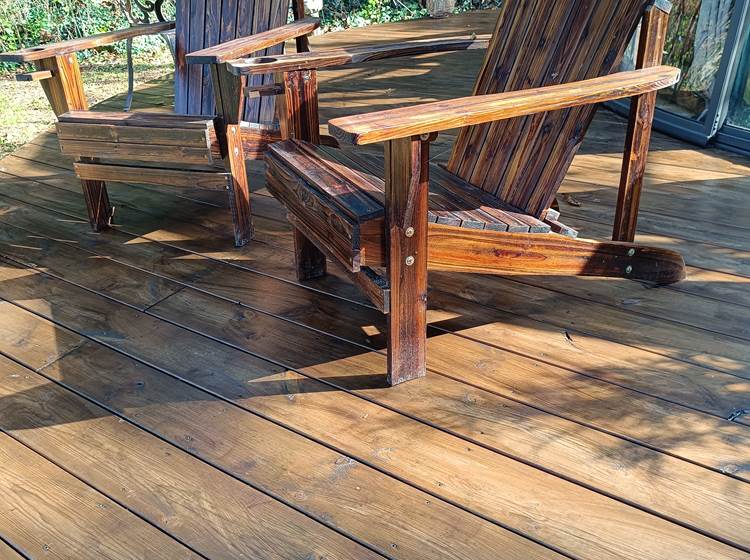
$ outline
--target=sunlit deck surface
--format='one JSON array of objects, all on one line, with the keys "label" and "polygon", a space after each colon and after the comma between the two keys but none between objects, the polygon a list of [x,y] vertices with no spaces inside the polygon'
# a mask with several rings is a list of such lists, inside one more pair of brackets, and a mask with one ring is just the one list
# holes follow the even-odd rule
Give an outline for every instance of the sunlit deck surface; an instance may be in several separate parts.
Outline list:
[{"label": "sunlit deck surface", "polygon": [[[288,558],[511,559],[552,558],[706,559],[747,558],[750,547],[750,319],[750,160],[712,149],[701,150],[657,134],[653,141],[637,240],[680,250],[689,266],[687,281],[661,289],[622,280],[430,274],[428,378],[384,389],[384,320],[334,266],[327,278],[301,286],[293,278],[290,229],[281,206],[263,190],[262,169],[252,166],[257,238],[242,250],[233,248],[229,212],[218,194],[111,183],[117,228],[101,235],[90,232],[78,182],[51,131],[0,162],[0,558]],[[483,53],[477,51],[388,61],[321,73],[322,118],[468,94]],[[610,235],[625,127],[623,119],[601,110],[560,196],[563,219],[587,237],[605,239]],[[485,12],[438,21],[406,22],[315,37],[315,47],[490,30],[493,18]],[[172,103],[169,79],[138,90],[135,108],[162,111]],[[444,161],[453,135],[442,134],[432,153]],[[123,101],[119,95],[99,107],[117,110]]]}]

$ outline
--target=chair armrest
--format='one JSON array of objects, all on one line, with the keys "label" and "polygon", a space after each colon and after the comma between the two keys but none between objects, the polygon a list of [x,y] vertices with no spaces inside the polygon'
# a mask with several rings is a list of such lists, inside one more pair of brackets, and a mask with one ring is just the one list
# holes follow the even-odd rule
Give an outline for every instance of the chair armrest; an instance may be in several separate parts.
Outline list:
[{"label": "chair armrest", "polygon": [[346,48],[340,48],[320,51],[254,58],[233,60],[227,63],[230,72],[236,75],[249,74],[265,74],[346,65],[381,59],[440,52],[487,48],[491,35],[487,34],[441,38],[435,38],[388,44]]},{"label": "chair armrest", "polygon": [[577,82],[518,91],[460,98],[333,119],[329,123],[329,132],[341,142],[360,145],[432,133],[447,129],[479,124],[537,113],[596,103],[638,95],[667,87],[677,82],[680,75],[680,69],[667,66],[658,66],[645,69],[619,73]]},{"label": "chair armrest", "polygon": [[290,39],[309,34],[319,27],[319,18],[306,18],[263,32],[229,41],[188,54],[186,60],[188,64],[217,64],[256,52],[277,44],[282,43]]},{"label": "chair armrest", "polygon": [[0,53],[0,61],[22,63],[58,56],[110,44],[133,37],[154,34],[174,28],[175,22],[159,22],[149,24],[135,25],[129,28],[94,35],[87,37],[74,39],[27,48],[12,52]]}]

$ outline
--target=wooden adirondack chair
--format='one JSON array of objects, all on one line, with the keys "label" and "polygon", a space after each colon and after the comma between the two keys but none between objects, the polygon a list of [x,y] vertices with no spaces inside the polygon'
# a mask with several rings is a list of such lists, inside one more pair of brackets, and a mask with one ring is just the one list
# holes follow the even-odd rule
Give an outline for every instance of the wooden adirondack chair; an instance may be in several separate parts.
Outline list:
[{"label": "wooden adirondack chair", "polygon": [[[275,120],[275,97],[278,87],[269,82],[272,77],[257,75],[249,85],[239,78],[226,75],[222,64],[229,58],[257,53],[263,56],[281,54],[285,40],[296,38],[298,51],[308,51],[306,36],[318,26],[318,20],[304,17],[303,0],[293,0],[294,23],[286,25],[290,0],[177,0],[176,22],[140,25],[114,32],[0,54],[0,60],[36,64],[37,71],[19,75],[20,80],[39,80],[58,119],[57,130],[62,152],[75,158],[74,168],[81,181],[92,229],[99,231],[110,227],[113,211],[106,190],[106,181],[113,181],[222,190],[228,191],[234,226],[235,245],[242,246],[252,237],[252,222],[245,159],[261,158],[269,143],[280,139],[279,125]],[[75,52],[174,28],[175,24],[175,113],[103,112],[89,111]]]},{"label": "wooden adirondack chair", "polygon": [[[633,97],[614,238],[632,241],[657,90],[677,81],[679,70],[660,65],[669,6],[644,0],[509,0],[503,3],[474,91],[474,96],[330,120],[329,129],[341,143],[362,144],[384,142],[385,162],[347,150],[319,146],[315,68],[404,54],[477,47],[483,38],[421,42],[283,56],[264,61],[237,61],[229,66],[236,73],[272,70],[285,73],[290,139],[272,145],[267,154],[267,187],[287,208],[294,228],[298,276],[302,281],[326,274],[326,256],[342,264],[378,307],[388,315],[388,382],[394,384],[425,375],[427,270],[493,274],[606,275],[670,284],[684,277],[684,262],[678,253],[624,242],[598,242],[575,239],[576,232],[562,224],[551,204],[600,101]],[[461,127],[446,169],[429,162],[429,145],[439,131],[457,127]],[[628,41],[643,15],[638,70],[615,74]]]}]

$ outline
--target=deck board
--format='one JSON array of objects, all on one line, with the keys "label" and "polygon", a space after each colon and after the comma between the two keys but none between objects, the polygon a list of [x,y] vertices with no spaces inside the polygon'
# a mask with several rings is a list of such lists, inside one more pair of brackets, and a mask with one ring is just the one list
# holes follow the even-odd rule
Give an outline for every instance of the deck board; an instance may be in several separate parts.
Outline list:
[{"label": "deck board", "polygon": [[[750,415],[749,287],[750,240],[742,215],[750,206],[750,160],[712,149],[704,150],[655,134],[637,239],[683,250],[689,265],[688,281],[657,290],[628,281],[430,274],[428,378],[393,388],[382,387],[385,321],[339,271],[302,287],[294,279],[290,231],[283,208],[263,189],[261,168],[250,166],[257,238],[241,250],[232,247],[230,218],[220,193],[115,184],[109,186],[118,228],[102,235],[90,232],[79,184],[53,133],[45,133],[0,163],[0,357],[16,375],[0,376],[0,430],[76,476],[76,484],[121,503],[140,524],[159,533],[145,547],[167,539],[172,557],[191,550],[204,557],[295,557],[314,553],[333,558],[498,558],[634,558],[750,558]],[[467,94],[482,53],[469,52],[387,61],[321,73],[323,120],[345,114]],[[563,187],[581,206],[560,201],[566,221],[591,237],[607,238],[611,226],[625,123],[614,114],[601,111]],[[485,31],[493,24],[485,12],[440,20],[401,23],[316,37],[313,42],[323,46]],[[163,111],[173,100],[167,78],[138,90],[133,107]],[[433,159],[444,162],[455,134],[448,131],[434,144]],[[19,544],[0,525],[0,543]],[[112,98],[100,106],[117,108],[122,99]],[[100,557],[75,550],[75,558]]]}]

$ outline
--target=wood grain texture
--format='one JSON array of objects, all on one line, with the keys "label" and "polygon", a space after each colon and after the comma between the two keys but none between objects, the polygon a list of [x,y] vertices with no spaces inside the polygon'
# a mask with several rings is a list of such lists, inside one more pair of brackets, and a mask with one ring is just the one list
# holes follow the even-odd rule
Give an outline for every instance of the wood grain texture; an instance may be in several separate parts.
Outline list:
[{"label": "wood grain texture", "polygon": [[121,165],[107,165],[92,163],[76,162],[74,166],[75,173],[82,179],[104,181],[116,181],[130,183],[160,185],[189,188],[194,188],[225,191],[227,187],[227,182],[230,176],[228,173],[221,173],[144,167]]},{"label": "wood grain texture", "polygon": [[[236,279],[234,290],[240,290],[238,291],[224,292],[228,294],[234,294],[229,296],[230,298],[237,299],[237,297],[241,297],[248,301],[260,299],[268,303],[272,293],[279,295],[277,290],[272,289],[263,296],[255,295],[251,295],[259,292],[248,291],[244,291],[244,289],[250,287],[246,279]],[[447,360],[450,362],[446,364],[447,371],[455,372],[461,369],[461,360],[465,352],[475,352],[479,349],[475,346],[473,350],[463,347],[463,350],[459,351],[456,347],[451,345],[445,340],[437,347],[448,344],[450,348],[444,356],[440,360]],[[497,319],[496,310],[480,311],[482,307],[476,307],[472,310],[466,310],[464,315],[476,315],[478,311],[482,316],[482,321],[486,321],[489,323]],[[609,469],[605,469],[600,472],[609,480],[612,480],[613,475],[617,472],[622,474],[624,478],[625,487],[629,487],[633,490],[632,481],[628,475],[628,473],[632,471],[625,472],[621,472],[621,468],[612,468],[615,470]],[[287,305],[290,313],[295,313],[301,304],[300,301],[295,298],[288,300],[286,296],[280,296],[280,298],[275,298],[283,305]],[[495,360],[498,364],[498,371],[506,371],[512,379],[513,374],[512,371],[516,366],[510,366],[506,359],[501,359],[496,356]],[[204,286],[207,287],[213,285],[215,289],[229,286],[229,282],[225,275],[220,275],[215,278],[214,282],[210,282]],[[538,329],[534,329],[533,324],[529,324],[525,330],[529,331],[529,338],[532,343],[538,346],[539,342],[538,338],[543,335]],[[484,378],[489,374],[486,369],[481,368],[477,370],[475,381],[484,379],[483,383],[488,387],[493,387],[493,381]],[[284,330],[277,327],[266,326],[257,323],[257,318],[250,323],[261,332],[271,330],[277,333],[279,333]],[[325,306],[321,308],[322,316],[333,317],[342,315]],[[459,407],[456,413],[460,416],[462,415],[460,411],[461,403],[461,388],[456,388],[457,395],[455,405]],[[233,304],[226,303],[226,315],[231,322],[235,320],[230,318],[233,316]],[[581,354],[579,350],[573,351],[574,359],[581,360],[591,356],[588,354]],[[535,377],[538,375],[542,375],[545,367],[549,370],[549,366],[544,366],[542,363],[535,372]],[[347,324],[351,325],[352,321],[354,320],[350,312],[346,316],[342,324]],[[568,437],[564,438],[557,438],[562,448],[567,448]],[[655,418],[649,423],[658,430],[658,426],[660,426],[661,422]],[[688,425],[681,420],[675,428],[681,431]],[[344,367],[341,371],[342,378],[346,384],[345,377],[347,371],[351,371],[351,368]],[[324,305],[321,301],[321,294],[317,294],[314,296],[317,301],[316,306]],[[552,343],[557,352],[561,351],[566,343],[564,342],[558,346]],[[547,378],[543,381],[539,380],[539,387],[543,387],[545,383],[550,383],[551,379]],[[300,341],[300,335],[290,334],[291,340]],[[628,400],[628,409],[632,411],[635,404],[632,400]],[[324,367],[320,372],[323,377],[328,377],[330,371],[327,372]],[[689,495],[695,495],[693,490],[685,493],[685,498],[689,500]],[[211,306],[204,305],[200,307],[209,307],[215,311],[218,307],[214,304],[209,305]],[[506,294],[511,295],[507,290],[503,290],[501,297],[507,297]],[[503,321],[513,323],[513,321],[507,317],[503,315]],[[371,319],[366,317],[361,317],[358,321],[371,321]],[[582,339],[576,338],[576,345],[583,344]],[[668,379],[667,383],[670,384],[674,383],[674,378],[673,376]],[[700,485],[705,483],[705,479],[700,477],[696,480],[703,481],[698,483]],[[254,337],[244,334],[239,336],[254,339]],[[410,394],[408,391],[404,396],[408,403],[409,399],[408,394]],[[542,448],[547,449],[549,445],[541,445],[537,448]],[[507,329],[498,330],[498,335],[500,335],[503,330],[507,333]],[[435,376],[428,378],[433,382],[437,379]],[[333,327],[332,324],[328,323],[326,328],[330,329]],[[635,471],[644,474],[647,472],[639,469]],[[303,356],[306,351],[302,350],[299,354],[299,356]],[[615,454],[612,458],[613,461],[617,461],[617,455]],[[591,388],[585,390],[587,394],[591,394]],[[574,459],[573,464],[578,464],[581,462]],[[570,452],[575,454],[575,448],[569,450]],[[559,391],[557,390],[553,393],[557,394],[565,391]],[[429,399],[424,404],[429,407]],[[722,492],[719,490],[716,495],[720,496]],[[523,433],[527,433],[525,429],[520,428]],[[387,394],[392,394],[390,390],[384,393]],[[450,356],[455,356],[455,357],[452,362]],[[175,310],[175,314],[179,315],[179,311]],[[592,449],[592,453],[596,453],[596,449]],[[115,246],[121,245],[119,243],[112,244]],[[728,527],[734,524],[730,522],[727,526]],[[32,250],[29,254],[33,255],[35,254]],[[356,331],[357,325],[352,325]],[[178,262],[185,262],[185,260],[178,260]],[[309,317],[314,317],[314,315],[305,315]],[[488,357],[487,360],[492,361],[492,358]],[[121,246],[127,247],[129,245],[125,244]],[[532,412],[532,417],[537,413]],[[621,394],[620,399],[625,398]],[[577,433],[575,429],[573,429],[573,433]],[[509,449],[513,449],[513,445],[511,445]],[[612,357],[606,358],[611,361]],[[288,352],[289,348],[283,351]],[[302,300],[306,299],[303,295]],[[235,270],[234,268],[226,270]],[[666,500],[666,502],[671,502],[670,500]],[[88,276],[93,277],[90,273]],[[166,259],[164,260],[168,261],[171,259]],[[294,346],[298,346],[296,342]],[[658,499],[655,503],[659,503]],[[363,324],[370,324],[368,323],[360,323]],[[500,406],[501,410],[504,407]],[[526,421],[523,421],[524,426]],[[678,410],[676,407],[675,412]],[[524,292],[518,292],[522,294]],[[407,388],[410,385],[406,385]],[[589,406],[589,410],[592,410]],[[692,509],[689,506],[688,509]],[[292,358],[287,354],[288,357]]]},{"label": "wood grain texture", "polygon": [[16,81],[24,82],[33,81],[39,81],[47,79],[52,78],[53,75],[51,71],[47,70],[39,70],[37,71],[27,72],[14,75]]},{"label": "wood grain texture", "polygon": [[[186,539],[206,526],[207,557],[235,557],[255,542],[229,530],[239,523],[214,524],[213,508],[175,518],[176,505],[203,504],[199,488],[210,498],[225,496],[206,484],[216,466],[250,484],[268,483],[285,492],[279,495],[394,558],[495,558],[509,546],[494,533],[478,531],[477,517],[466,513],[434,525],[436,498],[422,494],[407,502],[382,480],[358,478],[347,486],[363,465],[336,469],[334,454],[308,460],[316,446],[305,447],[300,469],[287,468],[293,448],[266,431],[250,442],[251,430],[235,412],[239,406],[341,449],[341,418],[360,418],[363,428],[345,442],[378,468],[395,469],[411,484],[413,473],[445,459],[440,455],[416,466],[412,455],[438,430],[546,472],[550,479],[572,481],[581,491],[554,514],[552,493],[542,491],[526,510],[539,512],[528,526],[547,541],[587,531],[597,496],[605,495],[633,511],[650,512],[621,532],[621,516],[603,512],[605,530],[573,556],[600,560],[602,543],[618,542],[607,551],[618,557],[745,557],[748,541],[745,473],[747,416],[735,415],[743,407],[748,366],[745,322],[747,246],[740,234],[747,160],[715,150],[698,150],[655,133],[639,227],[641,240],[682,251],[692,266],[688,281],[655,290],[633,281],[430,272],[428,377],[391,388],[380,387],[385,357],[366,350],[382,350],[387,322],[333,265],[329,275],[304,287],[294,284],[290,231],[281,207],[260,188],[254,199],[260,241],[241,251],[232,249],[224,194],[111,184],[125,227],[90,236],[78,185],[52,136],[46,134],[2,162],[2,252],[102,294],[88,300],[47,289],[48,282],[27,290],[19,278],[3,276],[0,289],[23,305],[170,372],[166,373],[85,352],[71,356],[46,370],[73,389],[102,402],[213,465],[202,479],[184,477],[177,501],[166,503],[168,486],[124,496],[135,512],[149,513]],[[321,72],[321,107],[324,118],[373,109],[374,104],[396,105],[466,95],[480,59],[478,51],[420,61],[416,68],[381,60],[370,68]],[[622,143],[626,125],[603,110],[597,117],[560,193],[563,220],[589,237],[610,237],[621,159],[610,147]],[[83,477],[95,472],[108,491],[117,492],[117,472],[127,472],[136,485],[139,474],[130,460],[109,461],[98,440],[86,446],[94,421],[75,422],[77,408],[46,406],[50,401],[30,398],[30,418],[48,419],[56,428],[18,431],[41,442],[40,451],[73,449],[81,461],[64,463]],[[448,20],[391,24],[376,29],[378,40],[470,30],[487,31],[488,15],[466,14]],[[511,476],[494,492],[447,462],[439,493],[465,483],[480,495],[535,491],[528,476]],[[182,291],[151,311],[159,315],[151,330],[132,316],[107,311],[96,302],[110,296],[145,308],[180,287]],[[20,324],[33,342],[26,355],[41,363],[68,349],[60,336]],[[353,30],[312,40],[313,44],[350,44],[373,39],[373,30]],[[431,427],[417,434],[391,416],[376,415],[368,400]],[[171,373],[234,402],[209,404],[203,391],[181,392]],[[163,103],[170,84],[164,80],[140,97],[141,106]],[[304,386],[274,377],[285,364],[302,369]],[[432,145],[435,159],[443,162],[454,136],[445,133]],[[251,354],[234,352],[237,348],[281,362],[251,371]],[[402,443],[408,454],[380,438],[387,429],[407,434]],[[479,475],[505,476],[507,469],[481,464]],[[512,550],[509,557],[538,558],[537,549]],[[12,331],[3,351],[24,353],[17,345]],[[716,538],[742,546],[725,555]],[[365,401],[340,402],[338,392],[360,395]],[[152,342],[166,328],[168,342]],[[215,513],[230,512],[217,498]],[[274,445],[284,448],[279,455],[265,454]],[[181,357],[194,343],[201,351]]]},{"label": "wood grain texture", "polygon": [[[500,10],[494,36],[475,84],[474,95],[493,94],[577,82],[610,75],[617,69],[628,42],[649,0],[618,0],[547,2],[543,0],[527,2],[508,2]],[[448,165],[449,170],[507,202],[537,217],[548,208],[593,117],[596,105],[585,104],[577,107],[473,126],[460,131]]]},{"label": "wood grain texture", "polygon": [[225,164],[230,175],[230,180],[228,184],[229,201],[234,227],[235,246],[240,247],[246,244],[253,236],[252,214],[250,203],[250,192],[247,174],[245,167],[245,158],[239,124],[228,125],[226,130],[227,148],[227,155],[225,159]]},{"label": "wood grain texture", "polygon": [[469,230],[431,223],[429,239],[429,268],[443,271],[507,274],[534,274],[600,276],[618,277],[650,281],[659,284],[669,284],[685,279],[685,265],[681,255],[673,251],[624,243],[603,243],[574,239],[568,236],[538,234],[534,235],[487,232],[476,233]]},{"label": "wood grain texture", "polygon": [[347,65],[389,58],[411,56],[423,54],[487,48],[489,36],[483,36],[464,36],[449,38],[425,39],[382,45],[332,49],[305,53],[289,54],[271,57],[260,57],[230,61],[227,64],[231,72],[238,74],[263,74],[279,72],[289,72]]},{"label": "wood grain texture", "polygon": [[242,37],[190,53],[186,58],[188,64],[220,64],[253,53],[284,42],[290,39],[309,34],[319,27],[320,23],[319,19],[310,17],[299,20],[280,27],[275,28],[246,37]]},{"label": "wood grain texture", "polygon": [[[3,507],[0,511],[0,529],[5,537],[9,539],[19,548],[36,557],[87,558],[115,557],[134,560],[138,558],[158,556],[177,559],[199,559],[199,556],[87,485],[3,433],[0,437],[0,457],[2,461],[0,472],[0,490],[3,496]],[[23,370],[4,357],[0,357],[4,371],[18,374]]]},{"label": "wood grain texture", "polygon": [[[630,113],[626,138],[621,177],[612,235],[612,240],[630,242],[634,241],[639,206],[649,148],[652,124],[656,108],[656,91],[634,97],[631,101]],[[660,65],[667,35],[668,15],[654,6],[648,9],[643,19],[635,68],[645,68]]]},{"label": "wood grain texture", "polygon": [[[26,369],[23,375],[0,378],[0,398],[5,404],[4,411],[24,416],[35,429],[24,431],[19,423],[4,418],[4,427],[31,448],[41,449],[58,464],[75,473],[83,480],[116,498],[126,507],[155,526],[141,522],[158,534],[160,528],[166,533],[161,540],[148,534],[137,535],[126,525],[111,538],[126,543],[129,536],[146,542],[132,543],[132,552],[111,551],[109,557],[116,558],[173,557],[179,548],[167,535],[189,544],[203,558],[265,558],[281,560],[286,554],[300,557],[363,558],[373,559],[379,556],[245,483],[224,473],[138,427],[123,421],[103,408]],[[60,550],[57,557],[96,558],[107,557],[107,548],[94,546],[91,550]],[[64,370],[53,366],[45,373],[65,383]],[[89,458],[101,453],[110,454],[118,460],[93,462]],[[94,347],[90,343],[76,355],[96,354]],[[86,517],[80,519],[82,533],[86,533]],[[93,525],[88,531],[92,538],[98,526]]]},{"label": "wood grain texture", "polygon": [[676,83],[680,74],[679,69],[664,66],[620,73],[578,82],[519,91],[468,97],[447,101],[440,101],[413,107],[395,109],[334,119],[329,122],[329,131],[341,142],[360,145],[485,123],[543,112],[551,111],[628,97],[663,88]]},{"label": "wood grain texture", "polygon": [[[272,0],[265,2],[250,0],[187,0],[179,4],[176,19],[176,36],[175,109],[176,113],[212,115],[214,111],[214,92],[215,84],[210,69],[200,63],[188,63],[187,58],[191,52],[199,52],[237,40],[252,40],[252,36],[271,31],[285,24],[289,6],[288,0]],[[255,123],[261,122],[260,104],[248,100],[242,109],[242,120]],[[273,98],[262,102],[267,108],[264,112],[273,111]],[[284,47],[280,45],[269,47],[275,51]],[[269,49],[263,48],[262,53]]]},{"label": "wood grain texture", "polygon": [[65,41],[27,48],[12,52],[0,53],[0,61],[7,62],[31,62],[73,53],[83,50],[107,45],[134,37],[154,34],[175,28],[175,22],[158,22],[146,24],[135,25],[128,28]]},{"label": "wood grain texture", "polygon": [[385,226],[386,268],[390,291],[390,311],[388,317],[387,380],[391,386],[421,377],[426,376],[426,329],[428,246],[427,233],[428,223],[427,218],[429,183],[429,142],[418,139],[407,138],[390,141],[385,147]]},{"label": "wood grain texture", "polygon": [[84,92],[80,69],[76,55],[72,54],[62,55],[36,60],[35,64],[38,69],[44,71],[49,71],[53,74],[52,78],[40,82],[54,113],[58,116],[69,111],[88,110],[88,102]]}]

